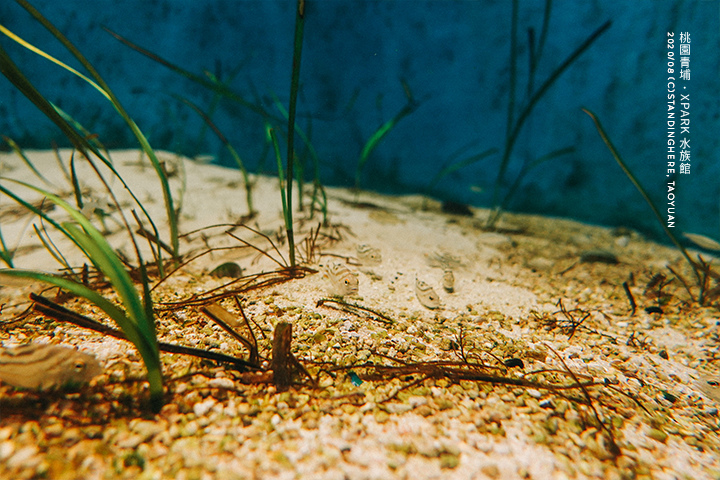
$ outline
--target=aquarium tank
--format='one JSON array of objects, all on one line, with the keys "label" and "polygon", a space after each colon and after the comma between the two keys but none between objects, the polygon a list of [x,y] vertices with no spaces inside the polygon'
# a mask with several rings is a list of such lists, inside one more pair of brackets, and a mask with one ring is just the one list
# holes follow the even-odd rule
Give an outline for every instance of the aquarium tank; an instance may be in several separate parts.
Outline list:
[{"label": "aquarium tank", "polygon": [[[420,192],[457,206],[470,205],[572,218],[591,223],[632,228],[656,239],[664,239],[660,225],[607,148],[585,108],[601,122],[617,151],[653,200],[668,227],[720,238],[720,161],[720,32],[718,4],[712,1],[604,2],[459,0],[385,1],[306,1],[302,61],[298,81],[296,154],[299,176],[329,184],[399,194]],[[293,52],[295,2],[263,0],[81,2],[37,0],[32,4],[78,47],[107,82],[153,147],[232,167],[238,163],[226,147],[229,142],[250,172],[277,174],[267,139],[267,122],[286,119]],[[0,43],[44,96],[103,140],[107,148],[138,148],[137,140],[104,98],[87,83],[12,40],[5,33]],[[54,143],[69,146],[60,131],[7,80],[0,77],[0,132],[25,149],[48,149]],[[75,68],[78,64],[35,19],[12,1],[0,5],[2,24],[11,33]],[[219,138],[207,120],[224,134]]]},{"label": "aquarium tank", "polygon": [[720,341],[720,1],[536,0],[65,0],[0,1],[0,478],[313,478],[380,479],[720,478]]}]

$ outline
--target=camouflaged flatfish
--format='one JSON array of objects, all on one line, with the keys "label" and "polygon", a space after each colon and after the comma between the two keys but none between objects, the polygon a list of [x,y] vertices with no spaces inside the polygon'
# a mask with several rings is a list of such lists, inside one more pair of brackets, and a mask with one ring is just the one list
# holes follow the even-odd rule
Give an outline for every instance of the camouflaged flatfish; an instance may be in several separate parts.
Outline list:
[{"label": "camouflaged flatfish", "polygon": [[357,274],[349,270],[347,266],[337,263],[332,263],[324,268],[323,272],[323,276],[327,281],[329,285],[329,289],[328,290],[331,295],[344,296],[348,296],[357,295],[359,283]]},{"label": "camouflaged flatfish", "polygon": [[696,384],[703,394],[717,403],[720,403],[720,374],[707,374],[703,373],[700,377]]},{"label": "camouflaged flatfish", "polygon": [[720,251],[720,244],[714,239],[703,235],[690,233],[683,233],[684,236],[696,245],[707,250]]},{"label": "camouflaged flatfish", "polygon": [[359,262],[363,265],[368,266],[374,266],[382,264],[382,256],[380,250],[376,248],[366,244],[361,244],[357,246],[357,254]]},{"label": "camouflaged flatfish", "polygon": [[436,309],[440,307],[440,299],[439,297],[432,287],[423,281],[416,278],[415,292],[418,299],[420,303],[424,306],[429,309]]},{"label": "camouflaged flatfish", "polygon": [[455,269],[463,265],[460,259],[446,252],[435,252],[431,254],[425,254],[425,258],[428,265],[435,268],[440,268],[444,270],[451,269]]},{"label": "camouflaged flatfish", "polygon": [[87,383],[102,372],[100,364],[93,356],[65,346],[29,343],[18,347],[0,349],[0,380],[12,386],[30,389],[45,390]]}]

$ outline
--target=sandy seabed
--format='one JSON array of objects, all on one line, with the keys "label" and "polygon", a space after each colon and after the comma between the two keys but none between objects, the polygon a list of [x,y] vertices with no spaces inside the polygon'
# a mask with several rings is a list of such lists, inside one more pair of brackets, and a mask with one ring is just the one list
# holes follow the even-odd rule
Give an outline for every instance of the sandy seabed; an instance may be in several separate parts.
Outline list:
[{"label": "sandy seabed", "polygon": [[[159,414],[149,413],[143,363],[131,344],[32,313],[23,316],[30,292],[41,293],[70,309],[111,325],[95,307],[40,284],[0,286],[0,339],[4,347],[30,342],[71,345],[98,358],[105,372],[76,392],[34,392],[0,384],[0,478],[357,479],[546,479],[587,478],[720,479],[720,452],[717,375],[720,318],[716,298],[700,307],[667,267],[682,274],[694,296],[698,291],[678,251],[646,240],[631,230],[603,228],[555,218],[507,214],[493,232],[482,229],[489,211],[475,209],[472,217],[444,214],[436,201],[418,196],[393,197],[328,188],[328,223],[315,235],[321,214],[296,213],[295,231],[299,260],[317,273],[241,293],[241,305],[252,323],[262,357],[269,358],[273,328],[280,320],[293,323],[292,353],[318,383],[298,374],[287,392],[221,364],[184,355],[162,354],[166,391],[165,405]],[[253,202],[258,215],[232,233],[258,250],[225,233],[248,213],[240,172],[161,152],[180,211],[180,252],[188,258],[214,248],[186,265],[152,290],[160,340],[243,357],[248,351],[186,300],[211,292],[232,292],[239,284],[209,274],[216,266],[233,261],[248,275],[276,270],[288,258],[277,178],[254,176]],[[0,230],[17,267],[56,272],[58,265],[40,244],[32,225],[40,222],[8,197],[0,197]],[[150,164],[136,151],[111,152],[116,169],[154,218],[165,241],[168,230],[159,182]],[[43,182],[14,154],[0,154],[0,176],[40,185],[72,201],[72,187],[51,151],[27,152],[48,183]],[[108,215],[93,220],[113,246],[131,259],[135,256],[118,214],[85,162],[75,162],[85,198]],[[358,292],[340,300],[332,265],[358,281]],[[50,229],[50,236],[71,266],[88,263],[73,246]],[[519,385],[516,379],[568,385],[591,381],[597,385],[563,390]],[[104,172],[125,213],[134,207],[119,180]],[[416,286],[419,279],[439,296],[440,307],[430,309]],[[33,203],[42,197],[4,179],[1,184]],[[216,302],[239,319],[239,307],[230,293]],[[475,379],[461,380],[452,368],[478,373]],[[627,285],[638,306],[633,313],[623,283]],[[382,256],[380,261],[367,259],[366,249]],[[665,275],[667,286],[647,285]],[[449,270],[454,278],[453,292],[447,291]],[[306,240],[315,238],[315,248],[308,252]],[[59,152],[66,166],[71,152]],[[342,307],[344,301],[369,310]],[[56,207],[51,217],[64,219]],[[508,380],[489,383],[488,376]],[[100,291],[114,300],[111,289]]]}]

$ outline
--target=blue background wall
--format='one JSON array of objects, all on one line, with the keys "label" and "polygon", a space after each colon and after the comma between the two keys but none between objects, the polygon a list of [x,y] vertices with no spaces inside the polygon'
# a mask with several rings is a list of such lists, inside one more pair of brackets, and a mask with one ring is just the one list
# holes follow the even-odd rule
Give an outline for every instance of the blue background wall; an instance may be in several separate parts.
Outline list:
[{"label": "blue background wall", "polygon": [[[567,56],[607,19],[613,25],[572,65],[542,99],[522,131],[509,168],[505,188],[516,178],[523,164],[561,147],[574,146],[575,152],[543,164],[526,177],[510,209],[573,217],[590,222],[629,226],[651,234],[660,230],[645,203],[616,165],[581,106],[588,107],[598,115],[619,151],[664,210],[666,135],[666,31],[691,32],[691,79],[686,85],[691,95],[692,174],[678,176],[677,227],[720,238],[720,8],[717,1],[554,1],[547,39],[535,78],[536,89]],[[510,0],[406,1],[309,0],[307,5],[298,124],[309,131],[323,166],[323,183],[352,185],[360,150],[370,134],[407,104],[401,79],[410,87],[420,107],[398,124],[373,153],[364,171],[362,187],[390,192],[423,191],[434,176],[465,146],[466,156],[494,147],[503,149],[509,93],[511,5]],[[191,155],[213,153],[222,164],[233,165],[217,139],[203,129],[200,118],[171,95],[181,95],[206,108],[212,103],[213,94],[119,43],[102,29],[103,24],[170,61],[196,73],[209,70],[228,80],[235,91],[280,118],[271,98],[274,94],[287,106],[295,12],[294,1],[222,1],[122,1],[36,0],[33,4],[71,39],[97,68],[156,147]],[[42,92],[113,147],[136,147],[128,129],[102,97],[83,82],[3,37],[0,42]],[[61,135],[4,78],[0,78],[0,132],[16,139],[23,147],[48,148],[52,139],[62,143]],[[273,172],[271,158],[260,161],[266,146],[263,119],[242,106],[223,100],[212,117],[251,167]],[[501,157],[497,154],[445,178],[432,192],[435,196],[488,206]],[[20,7],[11,2],[0,3],[0,23],[37,46],[76,66],[70,55]],[[527,100],[529,27],[539,36],[545,1],[520,1],[517,102],[521,108]]]}]

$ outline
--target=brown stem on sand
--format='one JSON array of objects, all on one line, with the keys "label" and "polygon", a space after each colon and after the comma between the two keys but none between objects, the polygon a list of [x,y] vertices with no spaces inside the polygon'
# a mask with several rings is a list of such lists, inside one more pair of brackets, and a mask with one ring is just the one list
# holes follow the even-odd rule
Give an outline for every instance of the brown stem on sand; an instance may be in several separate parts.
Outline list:
[{"label": "brown stem on sand", "polygon": [[292,383],[292,373],[290,364],[292,358],[292,354],[290,350],[292,337],[292,324],[287,322],[279,322],[275,327],[272,351],[272,369],[274,373],[274,382],[278,392],[286,391]]}]

